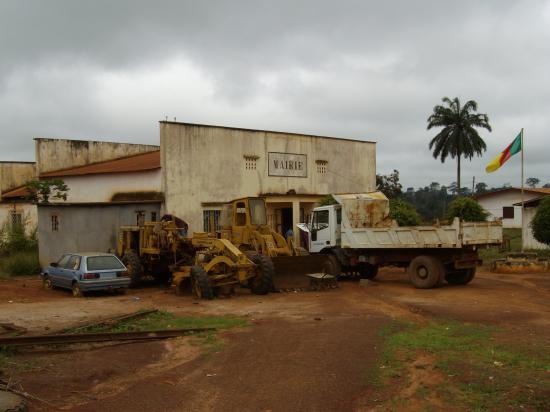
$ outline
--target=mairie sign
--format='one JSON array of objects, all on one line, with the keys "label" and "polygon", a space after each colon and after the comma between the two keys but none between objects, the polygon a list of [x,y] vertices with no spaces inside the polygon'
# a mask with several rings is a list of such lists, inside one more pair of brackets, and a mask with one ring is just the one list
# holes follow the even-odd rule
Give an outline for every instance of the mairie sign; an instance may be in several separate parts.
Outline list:
[{"label": "mairie sign", "polygon": [[307,177],[307,156],[303,154],[284,153],[276,152],[268,152],[268,172],[269,176],[296,177]]}]

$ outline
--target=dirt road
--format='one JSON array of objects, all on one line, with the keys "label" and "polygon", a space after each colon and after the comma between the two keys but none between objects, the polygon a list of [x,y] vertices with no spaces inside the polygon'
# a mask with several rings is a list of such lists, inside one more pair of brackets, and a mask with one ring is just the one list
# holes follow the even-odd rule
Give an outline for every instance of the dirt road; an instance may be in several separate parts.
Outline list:
[{"label": "dirt road", "polygon": [[[424,324],[437,317],[494,325],[505,330],[512,341],[536,340],[550,346],[550,274],[530,275],[505,275],[482,273],[467,287],[446,286],[432,290],[418,290],[411,287],[400,270],[384,270],[374,283],[342,282],[339,289],[321,292],[289,293],[254,296],[242,291],[232,298],[198,302],[190,297],[175,297],[171,291],[155,288],[131,291],[125,296],[100,295],[77,300],[64,291],[41,291],[36,280],[26,279],[0,282],[0,322],[9,321],[41,333],[117,314],[153,307],[183,315],[233,315],[246,318],[251,326],[220,333],[224,346],[214,351],[205,351],[190,338],[166,341],[79,349],[73,351],[25,352],[18,355],[12,373],[28,391],[66,410],[85,411],[225,411],[229,410],[252,411],[368,410],[372,408],[388,409],[391,393],[382,399],[369,378],[378,366],[381,351],[380,330],[396,321],[410,321]],[[49,410],[46,405],[33,402],[31,410]],[[412,399],[419,395],[404,393]]]}]

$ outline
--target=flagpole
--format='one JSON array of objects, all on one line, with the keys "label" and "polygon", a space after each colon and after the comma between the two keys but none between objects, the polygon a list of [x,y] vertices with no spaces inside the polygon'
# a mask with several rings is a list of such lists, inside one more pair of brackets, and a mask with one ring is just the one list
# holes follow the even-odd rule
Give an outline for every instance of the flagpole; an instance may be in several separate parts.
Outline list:
[{"label": "flagpole", "polygon": [[524,249],[524,240],[523,238],[525,233],[524,230],[524,136],[523,127],[521,130],[521,208],[522,230],[522,239],[521,250],[523,253]]}]

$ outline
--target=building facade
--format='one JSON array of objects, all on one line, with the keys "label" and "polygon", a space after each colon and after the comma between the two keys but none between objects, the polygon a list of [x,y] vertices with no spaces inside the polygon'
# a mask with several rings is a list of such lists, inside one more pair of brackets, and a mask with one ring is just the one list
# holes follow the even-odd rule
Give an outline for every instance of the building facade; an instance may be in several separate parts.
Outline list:
[{"label": "building facade", "polygon": [[274,229],[285,235],[290,228],[298,241],[296,224],[305,220],[313,207],[327,194],[366,192],[375,190],[376,159],[375,142],[299,134],[162,121],[160,125],[160,136],[162,175],[162,188],[165,198],[164,208],[166,212],[177,216],[189,223],[191,232],[217,229],[222,204],[237,198],[251,196],[266,196],[268,210],[268,221]]},{"label": "building facade", "polygon": [[26,197],[26,191],[23,190],[23,186],[29,181],[35,178],[36,175],[35,162],[20,162],[0,161],[0,229],[17,224],[23,224],[28,235],[35,230],[37,226],[37,213],[36,206],[31,203]]},{"label": "building facade", "polygon": [[550,192],[549,194],[537,197],[525,202],[524,205],[525,206],[524,213],[525,224],[522,229],[522,245],[525,250],[538,249],[550,249],[550,246],[539,242],[535,238],[531,227],[531,223],[536,214],[540,201],[549,196],[550,196]]}]

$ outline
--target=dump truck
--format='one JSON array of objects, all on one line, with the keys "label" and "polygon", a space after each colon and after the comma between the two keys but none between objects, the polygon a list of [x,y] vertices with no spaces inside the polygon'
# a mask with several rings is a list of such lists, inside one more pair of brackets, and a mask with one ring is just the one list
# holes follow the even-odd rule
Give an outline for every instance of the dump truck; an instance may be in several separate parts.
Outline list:
[{"label": "dump truck", "polygon": [[365,193],[332,195],[337,204],[315,207],[309,222],[297,225],[300,229],[308,232],[308,251],[313,254],[319,254],[327,257],[324,266],[324,272],[333,276],[354,276],[366,279],[372,279],[377,276],[378,268],[384,266],[395,266],[405,268],[411,282],[416,288],[433,288],[446,281],[451,284],[464,285],[472,281],[475,275],[477,265],[481,263],[477,249],[500,244],[502,240],[502,225],[500,221],[482,222],[465,222],[456,218],[448,225],[416,226],[399,226],[390,218],[389,201],[382,192]]},{"label": "dump truck", "polygon": [[166,215],[158,222],[145,222],[138,226],[122,226],[119,231],[117,252],[127,267],[133,286],[138,285],[144,277],[149,276],[159,281],[170,280],[179,295],[189,288],[198,298],[211,299],[221,293],[230,294],[235,286],[240,285],[249,288],[254,294],[265,294],[270,291],[274,269],[270,258],[254,252],[244,253],[226,239],[220,239],[207,233],[195,232],[191,238],[187,236],[188,225],[182,220],[171,215]]}]

